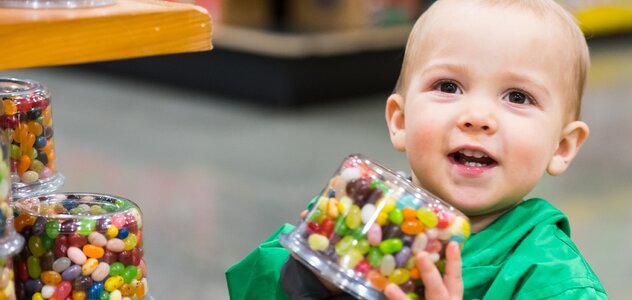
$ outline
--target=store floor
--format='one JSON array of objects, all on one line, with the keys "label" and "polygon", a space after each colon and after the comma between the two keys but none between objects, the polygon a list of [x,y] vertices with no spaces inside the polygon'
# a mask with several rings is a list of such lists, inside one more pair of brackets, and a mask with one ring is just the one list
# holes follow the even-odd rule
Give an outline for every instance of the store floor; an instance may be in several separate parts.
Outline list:
[{"label": "store floor", "polygon": [[[74,68],[45,68],[5,72],[0,74],[38,80],[49,87],[53,95],[53,111],[58,169],[67,177],[64,191],[85,191],[107,193],[128,197],[140,205],[144,213],[144,234],[150,291],[158,299],[228,299],[223,272],[285,222],[296,223],[299,213],[312,196],[319,192],[344,156],[350,153],[363,153],[395,169],[406,169],[405,157],[391,149],[383,119],[384,96],[368,97],[295,110],[269,109],[244,105],[233,99],[186,91],[123,78],[97,74]],[[626,298],[632,273],[632,200],[632,117],[632,43],[599,43],[593,49],[593,67],[584,104],[584,118],[591,126],[591,137],[569,171],[561,177],[547,178],[532,194],[549,199],[568,214],[572,225],[574,240],[601,279],[613,299]]]}]

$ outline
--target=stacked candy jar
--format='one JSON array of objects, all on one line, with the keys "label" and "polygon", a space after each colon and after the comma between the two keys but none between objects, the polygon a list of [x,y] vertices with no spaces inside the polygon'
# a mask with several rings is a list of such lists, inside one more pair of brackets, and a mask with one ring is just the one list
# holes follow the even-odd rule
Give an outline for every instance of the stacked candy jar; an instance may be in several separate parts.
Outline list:
[{"label": "stacked candy jar", "polygon": [[0,97],[2,97],[2,108],[0,112],[0,130],[8,138],[13,188],[13,196],[17,198],[52,192],[63,186],[64,178],[55,168],[54,137],[50,95],[46,87],[35,81],[11,78],[0,78]]},{"label": "stacked candy jar", "polygon": [[23,238],[15,233],[13,225],[13,212],[9,204],[11,197],[11,188],[8,146],[5,135],[0,134],[0,299],[15,299],[13,276],[12,261],[11,256],[17,253],[23,245]]},{"label": "stacked candy jar", "polygon": [[436,197],[421,189],[412,185],[410,181],[359,155],[352,155],[347,157],[321,194],[315,201],[304,221],[290,234],[281,236],[281,243],[305,264],[327,279],[354,296],[367,299],[385,299],[382,291],[389,282],[397,283],[412,300],[423,294],[423,287],[414,257],[420,251],[428,252],[441,272],[445,265],[445,248],[450,241],[456,241],[461,244],[470,236],[470,225],[467,217]]},{"label": "stacked candy jar", "polygon": [[143,256],[142,214],[137,205],[126,199],[102,194],[66,193],[19,199],[14,203],[16,231],[23,235],[27,242],[24,248],[14,261],[16,288],[16,293],[20,299],[148,299],[147,274]]}]

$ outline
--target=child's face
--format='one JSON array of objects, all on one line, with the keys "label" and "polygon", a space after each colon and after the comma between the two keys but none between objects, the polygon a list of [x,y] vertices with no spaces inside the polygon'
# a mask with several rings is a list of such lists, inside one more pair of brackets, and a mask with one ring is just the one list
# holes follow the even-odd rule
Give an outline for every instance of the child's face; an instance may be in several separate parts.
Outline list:
[{"label": "child's face", "polygon": [[564,54],[564,43],[556,36],[560,33],[551,23],[538,20],[533,14],[506,7],[483,7],[463,4],[439,7],[441,17],[429,24],[417,48],[406,91],[389,97],[386,113],[392,140],[396,148],[406,153],[413,172],[414,181],[470,216],[482,215],[506,209],[517,203],[532,189],[547,170],[555,176],[564,171],[587,135],[587,127],[581,122],[568,122],[568,94],[574,87],[567,79],[572,62]]}]

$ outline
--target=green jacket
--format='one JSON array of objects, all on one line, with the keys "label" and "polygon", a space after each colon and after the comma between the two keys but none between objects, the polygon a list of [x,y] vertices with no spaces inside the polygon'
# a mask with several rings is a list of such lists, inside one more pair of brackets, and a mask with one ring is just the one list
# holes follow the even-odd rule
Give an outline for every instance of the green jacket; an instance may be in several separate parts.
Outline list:
[{"label": "green jacket", "polygon": [[[570,238],[570,226],[564,214],[543,199],[531,199],[523,202],[479,233],[472,235],[466,243],[462,251],[464,284],[465,288],[464,299],[608,299],[605,291],[599,280],[582,256]],[[229,291],[231,299],[288,299],[279,282],[280,271],[289,254],[278,241],[278,235],[292,231],[294,226],[285,224],[245,258],[229,269],[226,274]]]}]

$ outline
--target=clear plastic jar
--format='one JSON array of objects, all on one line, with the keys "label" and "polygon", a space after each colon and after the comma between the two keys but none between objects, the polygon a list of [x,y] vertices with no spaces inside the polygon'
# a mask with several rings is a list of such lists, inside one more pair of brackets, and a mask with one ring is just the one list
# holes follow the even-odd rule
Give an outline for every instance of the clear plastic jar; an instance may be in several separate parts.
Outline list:
[{"label": "clear plastic jar", "polygon": [[0,133],[0,258],[10,256],[15,254],[20,250],[24,243],[23,238],[15,232],[13,225],[13,211],[10,205],[11,199],[11,177],[9,163],[9,145],[6,141],[6,136]]},{"label": "clear plastic jar", "polygon": [[13,203],[16,216],[14,223],[17,232],[25,237],[26,245],[20,254],[14,258],[16,293],[20,299],[31,299],[37,292],[44,298],[66,299],[69,297],[81,299],[120,299],[125,296],[134,299],[149,299],[147,285],[147,274],[144,260],[142,215],[138,206],[129,200],[119,197],[101,194],[77,193],[62,193],[19,199]]},{"label": "clear plastic jar", "polygon": [[14,300],[16,299],[15,292],[15,288],[13,280],[13,276],[14,274],[13,270],[12,259],[9,255],[5,257],[0,257],[0,299]]},{"label": "clear plastic jar", "polygon": [[405,178],[360,155],[351,155],[345,159],[316,201],[303,222],[292,232],[280,238],[281,243],[306,265],[323,277],[354,296],[365,299],[386,299],[382,292],[388,282],[395,282],[407,293],[423,296],[423,290],[414,258],[417,252],[427,251],[441,271],[445,263],[445,248],[450,241],[456,241],[462,244],[470,235],[470,224],[466,216],[431,194],[413,185]]},{"label": "clear plastic jar", "polygon": [[12,177],[13,197],[18,198],[53,192],[59,189],[64,184],[64,178],[62,174],[56,171],[55,162],[54,137],[51,98],[47,88],[36,81],[26,79],[6,78],[0,77],[0,97],[2,97],[2,103],[0,119],[0,130],[10,143],[8,147]]},{"label": "clear plastic jar", "polygon": [[115,4],[118,1],[114,0],[0,0],[0,6],[4,7],[23,8],[39,9],[54,8],[80,8],[100,6]]}]

